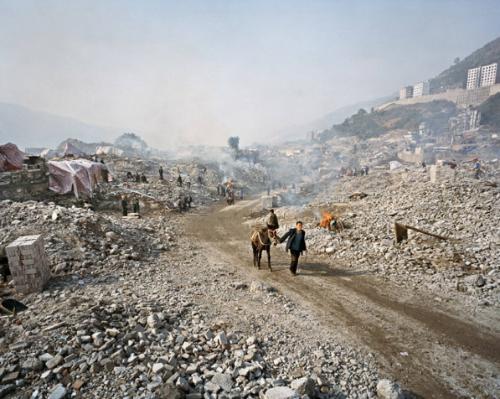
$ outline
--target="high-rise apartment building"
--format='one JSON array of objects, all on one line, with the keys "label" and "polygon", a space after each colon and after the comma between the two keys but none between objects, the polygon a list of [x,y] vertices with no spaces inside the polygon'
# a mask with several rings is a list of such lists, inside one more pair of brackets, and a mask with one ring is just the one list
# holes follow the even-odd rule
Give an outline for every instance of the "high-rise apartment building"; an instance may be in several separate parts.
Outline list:
[{"label": "high-rise apartment building", "polygon": [[466,86],[467,90],[478,88],[480,83],[481,69],[481,67],[477,67],[468,70],[467,80],[467,84]]},{"label": "high-rise apartment building", "polygon": [[425,82],[420,82],[414,85],[413,88],[413,97],[417,97],[427,95],[430,93],[430,86],[428,81],[423,81]]},{"label": "high-rise apartment building", "polygon": [[413,96],[413,86],[406,86],[400,89],[400,99],[412,98]]},{"label": "high-rise apartment building", "polygon": [[480,87],[484,87],[493,85],[496,83],[497,69],[497,63],[491,63],[493,64],[482,66],[481,68],[481,72]]},{"label": "high-rise apartment building", "polygon": [[496,84],[497,70],[498,63],[493,63],[491,64],[474,68],[468,70],[467,82],[466,86],[467,90],[475,89],[481,87],[486,87]]}]

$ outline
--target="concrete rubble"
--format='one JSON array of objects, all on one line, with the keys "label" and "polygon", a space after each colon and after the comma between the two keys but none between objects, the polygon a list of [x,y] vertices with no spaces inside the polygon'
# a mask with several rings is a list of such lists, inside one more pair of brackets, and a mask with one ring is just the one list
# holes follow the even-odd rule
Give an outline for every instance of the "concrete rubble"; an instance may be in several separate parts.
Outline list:
[{"label": "concrete rubble", "polygon": [[[499,211],[500,192],[497,186],[484,180],[472,179],[470,170],[464,167],[439,183],[438,188],[430,180],[429,175],[420,168],[410,168],[405,171],[375,172],[368,176],[346,177],[322,190],[310,204],[302,207],[284,207],[276,211],[278,215],[285,219],[280,234],[293,225],[295,219],[303,218],[306,223],[308,248],[311,252],[326,255],[333,266],[376,273],[404,285],[417,289],[423,286],[451,298],[463,294],[476,304],[500,306],[500,245],[499,236],[500,216]],[[395,244],[394,227],[396,220],[452,239],[443,241],[414,232],[409,232],[409,239],[399,244]],[[320,219],[320,210],[329,209],[341,219],[346,228],[338,232],[329,231],[316,226]],[[366,198],[338,203],[336,199],[356,191],[368,192]],[[500,169],[498,163],[492,163],[488,165],[490,181],[498,180]]]}]

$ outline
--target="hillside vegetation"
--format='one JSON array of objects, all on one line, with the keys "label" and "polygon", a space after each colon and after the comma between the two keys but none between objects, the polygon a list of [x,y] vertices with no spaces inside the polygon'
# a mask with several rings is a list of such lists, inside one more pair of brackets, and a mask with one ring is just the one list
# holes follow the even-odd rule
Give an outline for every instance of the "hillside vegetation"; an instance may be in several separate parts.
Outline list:
[{"label": "hillside vegetation", "polygon": [[480,105],[479,109],[481,113],[481,124],[490,126],[492,129],[500,130],[500,93],[498,93],[491,97],[482,104]]},{"label": "hillside vegetation", "polygon": [[377,111],[369,113],[365,110],[361,109],[355,114],[348,118],[341,124],[335,125],[330,129],[323,132],[321,136],[321,140],[327,140],[335,136],[354,136],[362,138],[366,138],[375,137],[391,130],[400,129],[409,130],[417,130],[421,122],[425,122],[430,129],[436,131],[441,131],[447,128],[448,119],[456,114],[457,110],[456,105],[451,102],[441,100],[427,103],[403,106],[394,106],[382,111]]},{"label": "hillside vegetation", "polygon": [[457,63],[451,66],[436,77],[430,80],[430,88],[431,92],[439,92],[444,91],[449,88],[464,88],[466,83],[468,69],[483,65],[490,64],[496,62],[500,62],[500,36],[479,49],[475,51],[465,58]]}]

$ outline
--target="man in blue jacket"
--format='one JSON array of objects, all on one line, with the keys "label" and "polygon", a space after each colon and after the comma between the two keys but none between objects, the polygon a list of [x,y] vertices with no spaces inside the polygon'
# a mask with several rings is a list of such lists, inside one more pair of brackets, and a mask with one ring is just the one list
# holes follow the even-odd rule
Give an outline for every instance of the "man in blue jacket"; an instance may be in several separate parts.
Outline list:
[{"label": "man in blue jacket", "polygon": [[280,242],[281,243],[288,239],[286,245],[286,251],[290,250],[291,255],[291,259],[290,270],[293,275],[297,275],[297,269],[299,258],[303,251],[307,251],[305,240],[305,232],[303,229],[303,224],[300,220],[296,222],[296,227],[289,230],[285,235],[281,237]]}]

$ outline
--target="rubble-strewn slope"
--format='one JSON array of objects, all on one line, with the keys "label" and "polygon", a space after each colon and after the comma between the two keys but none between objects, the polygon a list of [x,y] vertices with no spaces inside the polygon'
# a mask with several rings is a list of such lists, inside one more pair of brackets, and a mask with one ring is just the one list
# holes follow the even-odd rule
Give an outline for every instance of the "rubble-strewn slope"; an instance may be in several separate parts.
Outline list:
[{"label": "rubble-strewn slope", "polygon": [[[471,170],[457,170],[456,177],[444,181],[440,184],[432,184],[421,168],[405,171],[376,173],[368,176],[342,178],[332,190],[325,189],[310,206],[314,212],[305,212],[308,231],[308,245],[311,252],[327,254],[333,263],[371,271],[395,280],[401,284],[416,287],[425,286],[440,294],[454,296],[459,291],[474,297],[482,304],[500,304],[500,191],[486,181],[478,181],[470,178]],[[419,233],[409,232],[409,240],[398,244],[394,243],[394,221],[452,238],[446,242]],[[316,227],[323,210],[332,210],[347,227],[342,231],[335,233]],[[368,197],[339,206],[332,203],[356,191],[366,192]],[[488,165],[491,177],[498,174],[496,164]],[[297,211],[284,209],[278,215],[297,215]],[[294,220],[288,219],[287,228]]]},{"label": "rubble-strewn slope", "polygon": [[92,210],[74,207],[67,208],[51,203],[47,204],[31,201],[20,203],[3,200],[0,204],[0,247],[5,246],[16,238],[23,235],[42,234],[46,244],[46,248],[54,273],[75,272],[85,274],[104,270],[108,271],[122,267],[130,261],[154,256],[161,251],[168,249],[172,234],[164,218],[160,216],[153,219],[142,219],[131,221],[93,212]]}]

